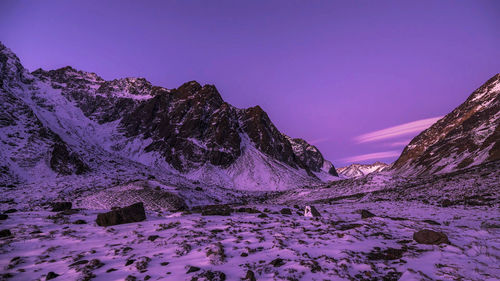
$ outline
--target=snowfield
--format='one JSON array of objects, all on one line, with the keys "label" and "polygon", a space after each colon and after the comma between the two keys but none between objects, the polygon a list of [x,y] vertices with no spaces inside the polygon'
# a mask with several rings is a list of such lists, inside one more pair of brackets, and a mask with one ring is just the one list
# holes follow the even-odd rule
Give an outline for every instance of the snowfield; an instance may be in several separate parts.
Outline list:
[{"label": "snowfield", "polygon": [[[1,229],[10,229],[12,236],[0,239],[1,280],[46,280],[50,271],[59,275],[55,280],[256,280],[298,280],[497,280],[500,276],[500,220],[498,208],[479,206],[439,207],[420,203],[398,202],[378,202],[374,203],[349,203],[315,205],[322,216],[318,218],[303,217],[303,206],[256,205],[246,206],[245,212],[238,212],[238,205],[230,216],[206,216],[193,212],[148,212],[146,221],[106,227],[97,226],[95,221],[98,211],[81,209],[57,213],[45,211],[32,211],[8,213],[9,217],[1,222]],[[429,229],[446,233],[451,244],[425,245],[416,243],[413,239],[414,231]],[[369,210],[376,217],[361,219],[360,210]],[[279,213],[285,207],[290,208],[291,215]]]}]

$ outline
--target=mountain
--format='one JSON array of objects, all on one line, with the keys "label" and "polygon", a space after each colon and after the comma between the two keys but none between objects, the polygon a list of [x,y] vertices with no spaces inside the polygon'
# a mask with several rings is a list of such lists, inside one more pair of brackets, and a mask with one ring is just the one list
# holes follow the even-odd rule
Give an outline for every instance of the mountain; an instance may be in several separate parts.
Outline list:
[{"label": "mountain", "polygon": [[292,139],[279,131],[262,108],[258,106],[245,109],[239,109],[225,102],[214,85],[201,85],[195,81],[188,82],[175,89],[169,89],[153,85],[144,78],[126,78],[107,81],[95,74],[68,67],[48,71],[40,69],[30,73],[22,66],[18,57],[0,42],[0,86],[1,96],[0,128],[1,148],[0,157],[2,173],[1,184],[12,185],[22,183],[49,182],[64,176],[76,177],[81,181],[92,178],[123,179],[125,173],[132,180],[134,175],[149,174],[154,177],[168,177],[184,182],[200,182],[204,184],[244,190],[280,190],[305,185],[317,184],[337,176],[335,169],[329,161],[325,160],[317,148],[300,139]]},{"label": "mountain", "polygon": [[380,172],[388,168],[389,166],[388,164],[380,162],[376,161],[378,162],[376,162],[372,164],[352,164],[346,167],[338,168],[337,171],[339,174],[349,178],[352,178],[361,177],[371,173]]},{"label": "mountain", "polygon": [[401,155],[393,165],[391,169],[399,174],[415,176],[449,172],[479,164],[500,159],[500,74],[496,74],[470,95],[466,101],[413,139],[405,148]]}]

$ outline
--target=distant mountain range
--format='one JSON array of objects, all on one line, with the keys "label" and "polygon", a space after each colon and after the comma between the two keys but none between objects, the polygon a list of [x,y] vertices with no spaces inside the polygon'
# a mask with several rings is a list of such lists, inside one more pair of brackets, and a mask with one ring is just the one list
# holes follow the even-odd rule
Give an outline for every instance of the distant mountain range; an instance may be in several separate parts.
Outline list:
[{"label": "distant mountain range", "polygon": [[319,150],[302,139],[288,137],[277,129],[264,110],[258,106],[245,109],[238,109],[225,102],[214,85],[201,85],[195,81],[188,82],[175,89],[168,89],[153,85],[144,78],[128,78],[106,81],[94,73],[81,71],[68,67],[48,71],[40,69],[30,73],[22,66],[18,57],[0,42],[0,127],[1,149],[0,156],[2,175],[0,179],[2,184],[49,182],[63,176],[98,177],[105,174],[109,177],[117,177],[125,171],[157,177],[165,174],[176,175],[187,180],[231,188],[249,190],[282,190],[302,185],[317,184],[338,176],[333,165],[323,157]]},{"label": "distant mountain range", "polygon": [[361,177],[371,173],[384,171],[390,165],[378,161],[372,164],[352,164],[348,166],[339,168],[336,169],[339,174],[349,178]]}]

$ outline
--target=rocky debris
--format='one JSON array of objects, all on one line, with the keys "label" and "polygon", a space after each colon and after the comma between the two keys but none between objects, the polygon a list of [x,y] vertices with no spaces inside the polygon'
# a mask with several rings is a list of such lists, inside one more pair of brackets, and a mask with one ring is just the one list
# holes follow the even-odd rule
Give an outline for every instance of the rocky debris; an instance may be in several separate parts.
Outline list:
[{"label": "rocky debris", "polygon": [[403,254],[406,250],[402,249],[388,248],[382,251],[379,247],[377,247],[367,255],[368,259],[373,260],[394,260],[402,258]]},{"label": "rocky debris", "polygon": [[242,207],[237,209],[236,208],[236,212],[241,212],[253,214],[256,213],[260,213],[260,211],[252,207]]},{"label": "rocky debris", "polygon": [[56,142],[53,146],[51,154],[50,163],[50,168],[56,172],[63,175],[68,175],[75,174],[79,175],[88,172],[90,169],[87,164],[82,161],[80,156],[73,152],[70,152],[67,146],[62,142]]},{"label": "rocky debris", "polygon": [[255,276],[255,273],[251,270],[247,270],[245,277],[244,276],[243,280],[248,281],[255,281],[257,280]]},{"label": "rocky debris", "polygon": [[360,211],[361,217],[362,219],[371,218],[371,217],[375,217],[375,215],[369,211],[367,210],[362,210]]},{"label": "rocky debris", "polygon": [[481,224],[481,228],[484,229],[500,229],[500,221],[483,221]]},{"label": "rocky debris", "polygon": [[54,202],[50,204],[52,208],[51,212],[58,212],[62,211],[69,210],[72,208],[72,203],[70,202]]},{"label": "rocky debris", "polygon": [[158,237],[159,239],[159,236],[157,235],[151,235],[146,238],[150,241],[154,242]]},{"label": "rocky debris", "polygon": [[269,263],[275,267],[280,267],[284,265],[285,264],[284,260],[280,258],[277,258],[275,259]]},{"label": "rocky debris", "polygon": [[145,211],[142,202],[139,202],[132,205],[105,213],[98,214],[96,222],[99,226],[110,226],[114,225],[127,223],[138,222],[142,221],[146,219]]},{"label": "rocky debris", "polygon": [[52,272],[47,273],[46,278],[46,280],[51,280],[56,278],[60,275],[56,273],[51,271]]},{"label": "rocky debris", "polygon": [[225,252],[222,243],[218,242],[213,244],[206,248],[206,255],[209,259],[211,264],[215,265],[219,265],[224,263],[226,258]]},{"label": "rocky debris", "polygon": [[261,213],[256,217],[261,218],[268,218],[269,216],[265,213]]},{"label": "rocky debris", "polygon": [[3,212],[6,213],[4,214],[13,213],[17,212],[17,209],[15,209],[11,208],[13,209],[9,209]]},{"label": "rocky debris", "polygon": [[202,272],[198,273],[190,279],[192,280],[190,281],[224,281],[226,280],[226,276],[224,272],[218,271],[205,270]]},{"label": "rocky debris", "polygon": [[314,206],[310,205],[311,206],[306,206],[304,212],[304,216],[309,217],[320,217],[321,215],[318,211]]},{"label": "rocky debris", "polygon": [[290,208],[284,208],[280,210],[280,213],[284,215],[292,215],[292,212]]},{"label": "rocky debris", "polygon": [[9,216],[5,214],[0,214],[0,220],[4,220],[8,219]]},{"label": "rocky debris", "polygon": [[151,260],[152,259],[146,256],[143,256],[138,258],[135,264],[136,268],[139,272],[143,272],[146,271],[147,267],[148,267],[149,263]]},{"label": "rocky debris", "polygon": [[449,199],[445,199],[441,201],[440,200],[440,205],[443,207],[448,207],[453,205],[453,202]]},{"label": "rocky debris", "polygon": [[12,234],[10,230],[8,229],[2,229],[4,230],[0,230],[0,236],[1,238],[5,237],[9,237],[13,235]]},{"label": "rocky debris", "polygon": [[125,279],[125,281],[136,281],[137,279],[138,278],[132,275],[128,275]]},{"label": "rocky debris", "polygon": [[198,267],[192,266],[188,266],[187,269],[188,269],[186,273],[187,274],[194,272],[196,272],[200,270],[200,268]]},{"label": "rocky debris", "polygon": [[79,225],[83,224],[87,224],[88,223],[84,220],[80,219],[75,221],[74,220],[73,224],[81,224]]},{"label": "rocky debris", "polygon": [[421,244],[438,245],[443,243],[448,244],[450,243],[447,236],[444,233],[431,230],[427,229],[423,229],[414,233],[413,238],[416,242]]},{"label": "rocky debris", "polygon": [[230,216],[232,211],[233,211],[229,206],[225,205],[207,205],[209,206],[204,206],[201,212],[202,215],[205,216],[212,216],[216,215],[219,216]]}]

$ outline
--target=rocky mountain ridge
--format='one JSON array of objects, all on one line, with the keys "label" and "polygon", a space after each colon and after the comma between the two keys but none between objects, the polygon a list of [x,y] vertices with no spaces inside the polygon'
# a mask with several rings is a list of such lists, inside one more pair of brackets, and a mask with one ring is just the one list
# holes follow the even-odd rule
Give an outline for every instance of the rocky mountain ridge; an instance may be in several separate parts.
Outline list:
[{"label": "rocky mountain ridge", "polygon": [[369,174],[372,173],[380,172],[386,170],[389,166],[388,164],[377,161],[378,162],[376,162],[372,164],[352,164],[348,166],[339,168],[338,167],[337,172],[341,175],[351,178],[361,177]]},{"label": "rocky mountain ridge", "polygon": [[500,74],[496,74],[471,94],[465,102],[417,136],[407,145],[401,155],[392,166],[391,169],[394,173],[410,176],[432,175],[438,173],[444,173],[500,159]]},{"label": "rocky mountain ridge", "polygon": [[[63,174],[82,174],[88,172],[96,172],[104,167],[122,165],[121,170],[134,163],[180,175],[188,179],[231,188],[254,189],[258,190],[291,188],[303,184],[314,184],[337,175],[333,165],[325,160],[317,148],[300,139],[292,139],[280,132],[271,121],[266,113],[258,106],[245,109],[238,109],[225,102],[214,85],[201,85],[195,81],[188,82],[175,89],[154,86],[144,78],[128,78],[106,81],[96,74],[77,70],[71,67],[48,71],[40,69],[30,73],[21,65],[19,58],[7,48],[0,44],[0,56],[2,103],[2,141],[4,149],[1,156],[6,164],[1,168],[9,171],[10,182],[14,182],[36,166],[44,171],[48,178]],[[24,155],[32,165],[20,167],[14,155]],[[26,140],[24,146],[10,145],[16,137]],[[44,142],[40,149],[35,152],[34,143]],[[19,119],[23,119],[21,128],[15,121]],[[35,178],[23,176],[25,181]]]}]

